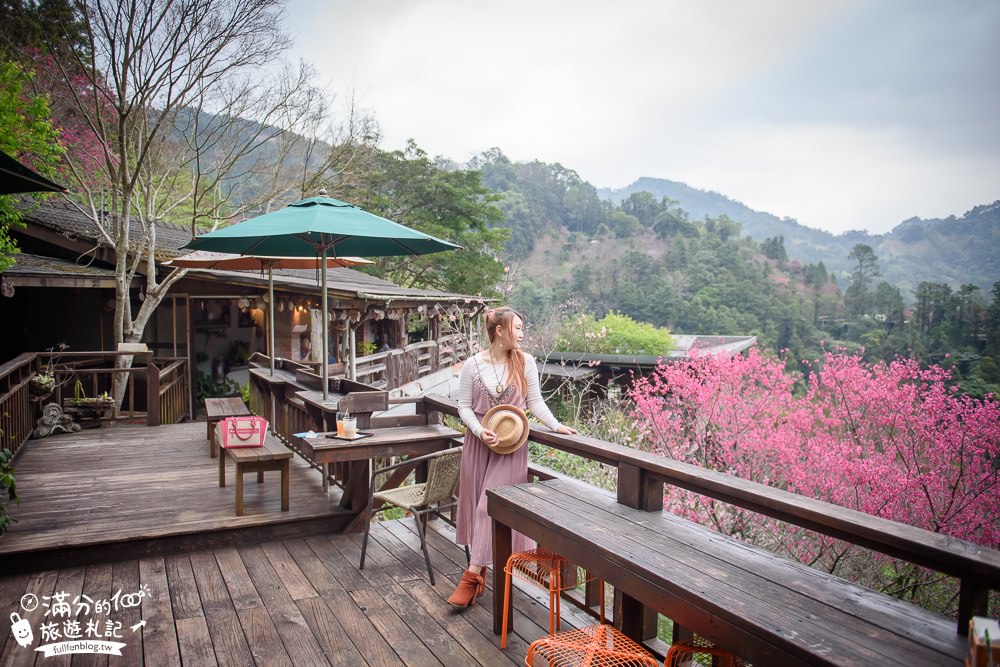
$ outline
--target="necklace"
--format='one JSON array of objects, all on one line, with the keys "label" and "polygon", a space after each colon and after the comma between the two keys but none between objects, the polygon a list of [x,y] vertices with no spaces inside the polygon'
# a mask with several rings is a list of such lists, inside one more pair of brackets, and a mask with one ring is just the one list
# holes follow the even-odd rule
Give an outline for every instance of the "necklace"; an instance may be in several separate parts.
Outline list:
[{"label": "necklace", "polygon": [[[496,392],[498,396],[503,393],[505,388],[503,382],[503,378],[497,373],[496,368],[495,362],[491,353],[490,357],[491,365],[498,383],[496,387]],[[506,367],[505,365],[504,378],[506,374]]]}]

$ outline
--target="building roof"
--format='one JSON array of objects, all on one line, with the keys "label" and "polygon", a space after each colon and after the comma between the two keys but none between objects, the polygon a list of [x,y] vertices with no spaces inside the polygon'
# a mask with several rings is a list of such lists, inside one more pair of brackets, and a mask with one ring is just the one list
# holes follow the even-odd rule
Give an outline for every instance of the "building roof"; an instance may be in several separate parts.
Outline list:
[{"label": "building roof", "polygon": [[[411,300],[424,301],[436,300],[445,301],[469,301],[470,297],[455,293],[401,287],[382,279],[345,268],[336,268],[327,270],[328,289],[331,295],[375,301]],[[250,271],[234,271],[211,269],[187,269],[188,275],[194,277],[201,276],[249,285],[260,286],[266,288],[268,281],[266,273]],[[277,270],[274,274],[275,289],[298,289],[307,288],[318,292],[320,283],[317,274],[311,271]]]},{"label": "building roof", "polygon": [[23,253],[19,253],[16,257],[16,263],[0,276],[0,281],[15,286],[60,287],[115,288],[115,272],[110,269],[80,264],[66,260]]},{"label": "building roof", "polygon": [[[25,222],[41,225],[72,238],[91,241],[98,245],[105,243],[91,218],[72,204],[64,201],[45,201],[38,208],[25,212]],[[175,224],[157,221],[156,226],[157,249],[156,256],[158,260],[165,260],[183,253],[181,247],[191,240],[190,230]],[[130,250],[138,249],[144,241],[145,235],[141,224],[133,223],[130,227]]]},{"label": "building roof", "polygon": [[[389,281],[347,268],[335,268],[327,271],[328,286],[331,294],[374,301],[411,300],[422,301],[438,300],[452,302],[470,300],[470,296],[440,291],[400,287]],[[95,245],[105,245],[92,219],[70,203],[61,201],[46,201],[36,208],[25,212],[25,223],[42,226],[72,239],[84,240]],[[175,224],[158,222],[156,226],[157,242],[156,259],[164,261],[189,252],[181,248],[192,239],[190,229]],[[188,269],[188,274],[193,277],[213,278],[232,283],[267,286],[267,273],[247,271],[228,271],[212,269]],[[319,272],[307,270],[278,270],[274,272],[275,288],[307,288],[319,291]],[[133,224],[130,229],[131,247],[135,250],[145,240],[141,226]],[[27,255],[20,255],[17,263]],[[71,262],[65,262],[69,266],[77,266]],[[112,278],[115,272],[108,270]]]},{"label": "building roof", "polygon": [[546,356],[546,367],[555,364],[588,364],[613,368],[652,368],[664,361],[677,361],[691,358],[692,354],[705,355],[727,355],[732,356],[745,350],[756,344],[757,340],[754,336],[672,335],[675,348],[661,355],[629,355],[571,352],[552,352]]}]

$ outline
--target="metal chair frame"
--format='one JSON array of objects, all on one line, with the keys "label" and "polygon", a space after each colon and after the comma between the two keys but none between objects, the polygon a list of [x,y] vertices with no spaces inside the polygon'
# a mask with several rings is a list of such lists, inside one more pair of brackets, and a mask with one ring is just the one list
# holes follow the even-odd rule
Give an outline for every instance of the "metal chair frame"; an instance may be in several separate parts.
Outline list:
[{"label": "metal chair frame", "polygon": [[[411,458],[404,461],[372,471],[365,513],[364,530],[359,570],[364,568],[372,516],[391,507],[400,507],[413,513],[431,585],[435,585],[435,578],[429,555],[426,538],[426,523],[428,515],[434,514],[451,523],[441,512],[457,507],[455,495],[459,474],[457,470],[445,471],[445,475],[452,474],[454,479],[445,479],[442,488],[439,469],[435,462],[441,464],[443,457],[461,456],[462,447],[457,447]],[[378,475],[409,467],[414,469],[424,463],[429,463],[427,482],[391,489],[376,490]],[[413,501],[393,499],[394,495],[416,496]],[[374,501],[378,499],[385,504],[373,510]],[[467,562],[470,557],[469,548],[465,547]]]}]

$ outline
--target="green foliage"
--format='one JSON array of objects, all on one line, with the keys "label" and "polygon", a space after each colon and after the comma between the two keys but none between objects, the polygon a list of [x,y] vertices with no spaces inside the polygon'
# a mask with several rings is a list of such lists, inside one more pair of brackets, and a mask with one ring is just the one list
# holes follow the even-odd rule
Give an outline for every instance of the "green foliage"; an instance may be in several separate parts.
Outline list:
[{"label": "green foliage", "polygon": [[771,259],[784,262],[788,260],[788,256],[784,244],[784,238],[781,234],[775,237],[767,238],[761,245],[761,251],[764,256]]},{"label": "green foliage", "polygon": [[612,311],[598,321],[591,313],[570,317],[563,321],[559,336],[556,341],[556,349],[560,351],[590,352],[607,354],[654,355],[666,355],[672,350],[673,341],[668,331],[646,323],[638,322],[627,315]]},{"label": "green foliage", "polygon": [[225,376],[216,380],[209,374],[199,371],[196,378],[196,402],[198,406],[203,406],[206,398],[224,397],[229,396],[242,395],[241,385]]},{"label": "green foliage", "polygon": [[484,187],[479,171],[448,169],[435,163],[411,141],[405,150],[378,153],[374,172],[366,176],[365,183],[355,195],[357,202],[367,210],[436,237],[449,240],[463,247],[459,250],[418,257],[414,256],[385,258],[362,270],[407,287],[437,289],[466,294],[497,295],[496,288],[504,273],[504,265],[496,259],[509,235],[508,230],[500,225],[503,215],[498,203],[502,198]]},{"label": "green foliage", "polygon": [[20,504],[20,499],[16,492],[15,470],[11,462],[13,456],[11,451],[5,449],[0,451],[0,536],[7,531],[9,524],[18,521],[9,515],[10,503]]},{"label": "green foliage", "polygon": [[245,385],[241,386],[240,391],[241,398],[248,407],[250,404],[250,382]]},{"label": "green foliage", "polygon": [[[51,121],[48,100],[43,96],[33,95],[28,92],[32,74],[16,63],[0,61],[0,150],[17,159],[23,161],[44,175],[50,176],[63,151],[58,142],[58,133]],[[15,199],[10,195],[0,195],[0,273],[11,267],[18,250],[16,242],[8,233],[11,226],[21,226],[22,211],[14,205]]]}]

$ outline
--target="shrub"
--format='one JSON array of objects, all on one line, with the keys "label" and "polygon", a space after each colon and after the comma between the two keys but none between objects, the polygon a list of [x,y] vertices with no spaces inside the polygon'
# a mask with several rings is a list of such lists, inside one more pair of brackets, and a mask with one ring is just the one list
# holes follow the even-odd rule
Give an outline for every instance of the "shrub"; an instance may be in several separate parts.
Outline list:
[{"label": "shrub", "polygon": [[666,356],[673,348],[673,341],[668,331],[650,324],[636,321],[629,316],[612,311],[599,321],[591,314],[579,315],[567,318],[563,322],[556,343],[556,351],[587,352],[608,354]]}]

